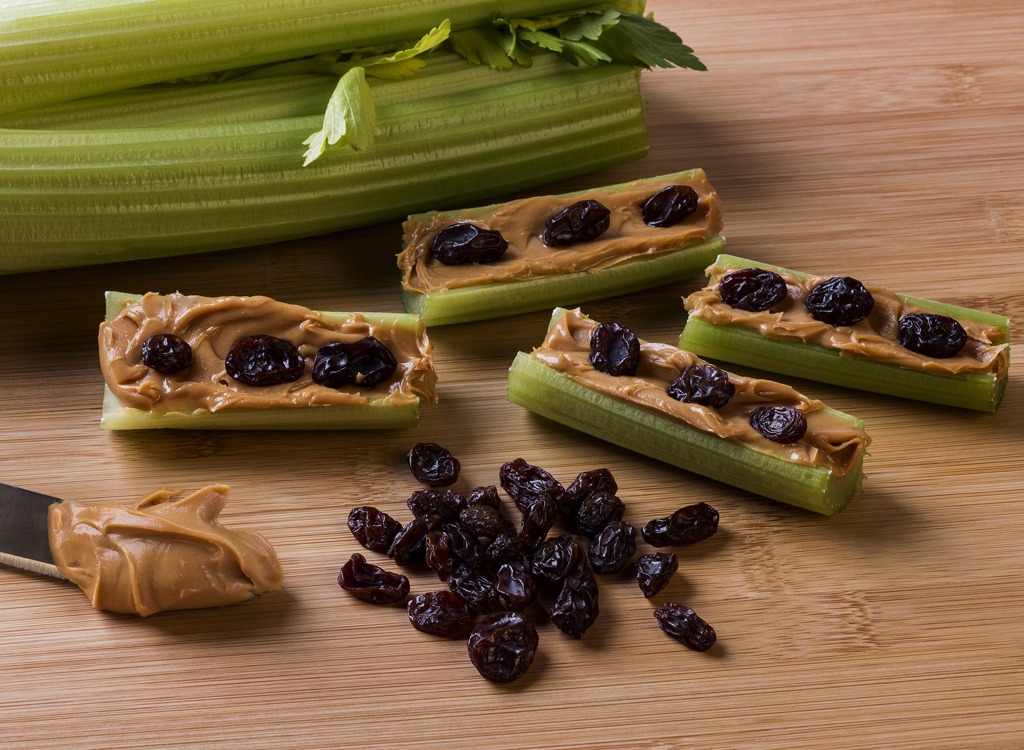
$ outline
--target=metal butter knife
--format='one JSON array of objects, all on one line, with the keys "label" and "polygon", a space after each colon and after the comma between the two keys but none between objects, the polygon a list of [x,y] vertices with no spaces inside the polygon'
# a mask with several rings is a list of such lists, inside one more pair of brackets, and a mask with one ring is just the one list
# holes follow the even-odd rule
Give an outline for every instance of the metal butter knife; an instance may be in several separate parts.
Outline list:
[{"label": "metal butter knife", "polygon": [[50,506],[61,501],[57,498],[10,485],[0,483],[0,563],[58,578],[64,578],[54,563],[49,543],[48,526],[48,511]]}]

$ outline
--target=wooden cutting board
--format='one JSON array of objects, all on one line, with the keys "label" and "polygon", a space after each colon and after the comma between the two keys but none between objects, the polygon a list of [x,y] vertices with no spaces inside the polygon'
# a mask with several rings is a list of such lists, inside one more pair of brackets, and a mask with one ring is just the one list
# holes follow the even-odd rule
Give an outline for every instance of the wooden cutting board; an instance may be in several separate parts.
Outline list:
[{"label": "wooden cutting board", "polygon": [[[0,746],[7,748],[602,748],[1024,748],[1024,649],[1022,639],[1024,373],[1015,372],[999,414],[975,414],[802,382],[796,386],[864,419],[874,440],[864,494],[837,518],[827,519],[751,496],[617,449],[526,413],[504,399],[504,373],[514,354],[540,340],[546,313],[433,330],[442,403],[426,411],[420,429],[386,434],[103,433],[97,427],[101,386],[94,345],[104,289],[264,294],[321,309],[393,310],[400,306],[393,261],[401,233],[394,223],[322,238],[213,255],[0,278],[0,480],[68,498],[134,500],[160,487],[229,483],[233,489],[225,521],[263,531],[280,551],[287,591],[237,608],[137,618],[96,613],[72,585],[0,569]],[[558,192],[702,165],[724,198],[731,252],[814,272],[851,274],[905,292],[1024,318],[1024,205],[1020,181],[1024,159],[1023,15],[1018,0],[977,3],[916,0],[683,3],[652,0],[650,8],[699,52],[710,72],[655,71],[644,76],[652,152],[641,161],[552,186]],[[349,508],[368,502],[400,515],[415,485],[404,466],[405,452],[420,439],[444,443],[464,462],[462,488],[494,482],[499,464],[520,455],[569,482],[580,470],[606,465],[617,476],[630,518],[639,523],[696,500],[711,502],[723,515],[720,534],[681,553],[681,572],[657,600],[646,602],[628,577],[604,584],[599,623],[579,642],[541,625],[541,653],[529,676],[507,687],[484,682],[467,661],[465,645],[414,632],[401,609],[380,609],[350,599],[334,582],[339,566],[357,547],[344,526]],[[679,298],[701,284],[696,280],[585,307],[594,318],[621,320],[649,339],[673,342],[685,319]],[[720,644],[704,655],[686,650],[659,631],[650,611],[666,599],[688,603],[716,627]],[[413,590],[434,588],[430,574],[415,573]]]}]

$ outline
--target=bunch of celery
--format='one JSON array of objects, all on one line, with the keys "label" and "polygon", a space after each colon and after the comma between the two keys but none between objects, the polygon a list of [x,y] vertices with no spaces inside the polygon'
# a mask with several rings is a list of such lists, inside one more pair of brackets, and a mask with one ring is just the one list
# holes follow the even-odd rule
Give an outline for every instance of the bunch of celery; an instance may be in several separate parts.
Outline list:
[{"label": "bunch of celery", "polygon": [[0,273],[225,249],[314,235],[473,201],[636,158],[647,150],[637,70],[652,66],[704,68],[673,32],[640,14],[643,5],[633,0],[591,8],[591,0],[527,0],[516,4],[517,18],[502,17],[494,0],[429,0],[384,4],[362,0],[241,2],[231,0],[67,0],[59,4],[0,0],[0,239]]}]

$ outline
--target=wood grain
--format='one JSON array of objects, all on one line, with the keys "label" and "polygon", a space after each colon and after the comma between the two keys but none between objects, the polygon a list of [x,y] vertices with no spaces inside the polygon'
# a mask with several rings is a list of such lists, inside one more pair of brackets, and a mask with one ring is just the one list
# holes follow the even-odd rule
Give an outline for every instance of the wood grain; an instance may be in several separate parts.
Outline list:
[{"label": "wood grain", "polygon": [[[511,748],[680,750],[684,748],[1021,748],[1024,742],[1022,443],[1022,374],[1015,371],[999,414],[974,414],[804,382],[795,385],[863,418],[874,440],[864,495],[834,520],[771,503],[619,450],[523,412],[504,400],[504,373],[515,352],[539,341],[546,313],[434,330],[441,404],[427,411],[419,430],[389,434],[105,434],[98,429],[101,384],[94,346],[104,289],[266,294],[320,309],[392,310],[400,306],[393,259],[401,232],[395,223],[332,236],[213,255],[0,278],[0,480],[60,497],[131,500],[164,486],[233,485],[226,522],[262,530],[280,550],[288,591],[240,607],[137,619],[96,613],[72,586],[18,571],[0,570],[0,745],[6,748]],[[649,7],[699,52],[710,72],[655,71],[644,76],[652,152],[641,161],[549,187],[575,189],[702,165],[724,197],[731,253],[816,272],[852,274],[910,293],[1024,318],[1022,158],[1024,15],[1017,0],[972,3],[934,0],[677,3],[652,0]],[[616,474],[631,518],[639,522],[701,498],[720,508],[721,534],[682,553],[680,574],[655,602],[645,601],[626,577],[603,586],[599,624],[579,642],[541,625],[542,652],[529,676],[504,688],[483,681],[467,662],[464,645],[417,634],[399,609],[377,609],[344,596],[335,583],[337,568],[356,547],[343,524],[349,507],[367,501],[400,515],[412,485],[403,455],[418,439],[445,443],[464,461],[463,487],[494,482],[501,462],[522,455],[568,481],[583,469],[606,465]],[[586,306],[593,318],[627,321],[645,338],[672,342],[684,321],[679,298],[700,284],[694,281]],[[649,612],[665,599],[687,602],[716,626],[721,644],[707,654],[690,653],[661,634]],[[415,573],[414,590],[435,586],[428,574]]]}]

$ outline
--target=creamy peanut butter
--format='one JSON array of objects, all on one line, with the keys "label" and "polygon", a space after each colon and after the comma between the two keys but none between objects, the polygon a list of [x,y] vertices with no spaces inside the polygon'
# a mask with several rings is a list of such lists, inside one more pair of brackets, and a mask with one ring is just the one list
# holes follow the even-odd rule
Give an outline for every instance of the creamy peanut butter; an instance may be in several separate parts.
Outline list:
[{"label": "creamy peanut butter", "polygon": [[[106,384],[122,405],[150,412],[183,412],[284,407],[373,404],[412,405],[421,398],[436,402],[432,348],[421,325],[416,330],[393,322],[378,322],[358,314],[339,317],[259,296],[211,298],[178,294],[162,295],[151,293],[125,305],[119,315],[99,326],[100,364]],[[313,382],[309,366],[319,346],[335,341],[354,341],[371,334],[387,346],[399,364],[393,376],[372,388],[355,387],[329,388]],[[266,334],[288,340],[297,346],[307,364],[302,376],[294,382],[268,386],[250,386],[226,374],[224,359],[233,344],[241,337]],[[152,335],[174,333],[192,346],[192,367],[179,374],[163,375],[146,367],[141,360],[142,345]]]},{"label": "creamy peanut butter", "polygon": [[62,574],[83,589],[96,609],[147,616],[161,611],[224,606],[239,603],[281,587],[282,572],[275,551],[267,540],[255,532],[225,529],[217,520],[224,506],[229,488],[214,484],[177,500],[172,492],[160,491],[132,505],[78,503],[70,500],[53,504],[49,510],[49,541],[55,563]]},{"label": "creamy peanut butter", "polygon": [[[429,221],[410,220],[404,223],[404,250],[398,255],[398,264],[403,272],[402,287],[412,292],[425,293],[495,282],[521,281],[544,276],[584,271],[595,271],[640,258],[665,254],[718,236],[724,227],[721,200],[700,169],[673,176],[634,181],[623,186],[590,190],[569,196],[537,196],[479,209],[434,214]],[[436,232],[460,221],[500,232],[510,246],[499,261],[483,264],[445,265],[431,258],[431,245]],[[549,217],[576,202],[589,199],[598,200],[611,211],[610,228],[596,239],[567,247],[555,248],[545,246],[539,238]],[[689,185],[699,194],[698,209],[681,223],[665,228],[650,227],[643,222],[642,204],[660,189],[672,184]]]},{"label": "creamy peanut butter", "polygon": [[734,269],[717,263],[706,269],[712,283],[685,298],[685,306],[690,316],[714,325],[733,325],[757,331],[765,337],[814,343],[839,352],[843,355],[865,358],[911,369],[945,374],[988,373],[1000,379],[1007,371],[1009,360],[1004,331],[1000,327],[963,319],[959,320],[968,335],[968,342],[956,356],[944,359],[933,359],[904,348],[898,343],[897,334],[900,319],[904,314],[928,311],[906,301],[894,292],[883,287],[865,284],[874,299],[874,307],[867,318],[850,326],[833,326],[815,319],[804,304],[808,293],[830,277],[798,275],[771,266],[787,283],[787,298],[765,312],[750,312],[734,308],[722,301],[719,291],[720,277]]},{"label": "creamy peanut butter", "polygon": [[[692,353],[664,344],[642,342],[640,364],[636,376],[611,376],[595,369],[589,361],[591,335],[597,324],[586,317],[578,309],[567,312],[553,324],[541,347],[534,349],[531,356],[573,380],[592,389],[728,440],[739,442],[760,452],[803,465],[825,467],[839,479],[859,465],[870,440],[865,432],[827,408],[822,402],[810,399],[788,386],[777,382],[728,374],[736,390],[730,401],[721,409],[677,401],[668,395],[668,388],[686,366],[705,363]],[[793,444],[780,444],[768,440],[750,426],[750,413],[759,406],[792,406],[804,412],[808,426],[805,437]]]}]

